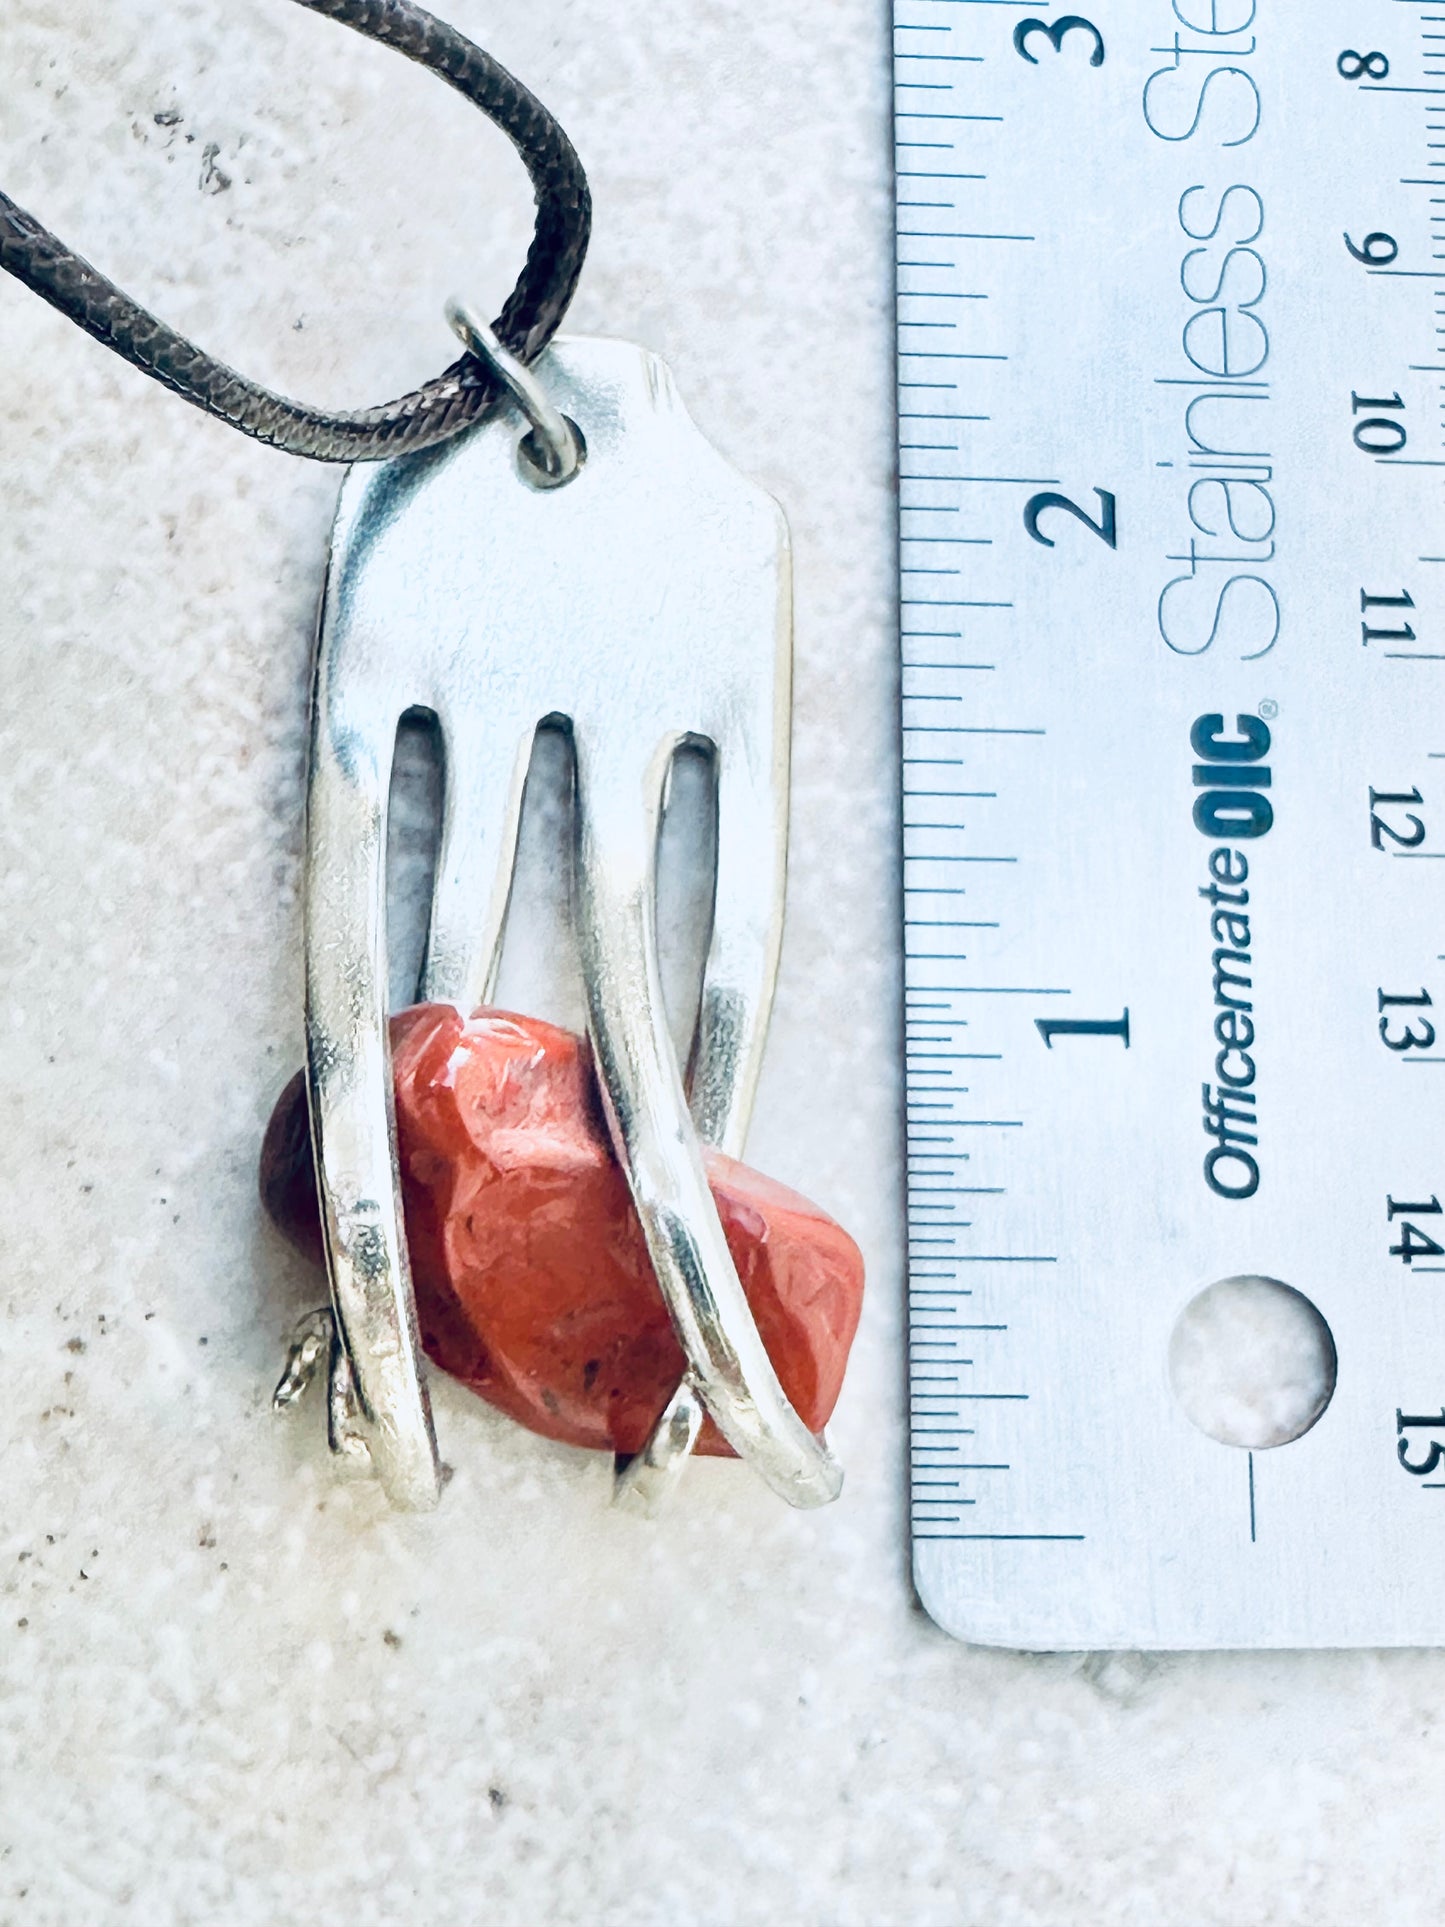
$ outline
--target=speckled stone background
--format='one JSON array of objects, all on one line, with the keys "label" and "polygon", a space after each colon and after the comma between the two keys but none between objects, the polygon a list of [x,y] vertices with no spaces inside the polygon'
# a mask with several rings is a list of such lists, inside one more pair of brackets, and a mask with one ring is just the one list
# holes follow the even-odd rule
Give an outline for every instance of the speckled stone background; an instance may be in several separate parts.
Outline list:
[{"label": "speckled stone background", "polygon": [[[650,1530],[609,1513],[603,1464],[532,1440],[443,1384],[436,1407],[454,1481],[435,1517],[405,1519],[332,1476],[313,1411],[277,1422],[266,1407],[285,1328],[316,1290],[257,1215],[252,1167],[261,1122],[299,1051],[298,855],[305,665],[335,475],[244,444],[121,367],[20,289],[0,285],[0,1083],[5,1161],[0,1302],[0,1926],[463,1927],[1256,1927],[1434,1923],[1445,1892],[1437,1851],[1445,1778],[1445,1655],[1029,1658],[964,1650],[939,1635],[911,1601],[904,1547],[887,19],[881,0],[813,0],[788,8],[726,0],[449,0],[452,13],[558,108],[591,168],[600,218],[575,326],[638,336],[668,356],[704,428],[788,503],[797,542],[799,649],[795,870],[781,997],[752,1155],[847,1219],[867,1247],[872,1295],[834,1437],[850,1478],[836,1509],[792,1516],[734,1467],[696,1468],[674,1517]],[[435,82],[284,0],[6,0],[0,15],[0,182],[127,286],[243,368],[311,398],[362,404],[436,369],[451,352],[438,307],[453,288],[498,301],[526,241],[529,200],[505,143]],[[563,1015],[574,992],[556,955],[541,809],[507,995]]]}]

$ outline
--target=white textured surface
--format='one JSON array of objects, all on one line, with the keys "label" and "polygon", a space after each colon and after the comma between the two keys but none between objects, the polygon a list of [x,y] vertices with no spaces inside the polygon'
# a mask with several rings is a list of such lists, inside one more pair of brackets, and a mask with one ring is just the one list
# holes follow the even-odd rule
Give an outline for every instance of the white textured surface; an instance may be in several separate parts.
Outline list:
[{"label": "white textured surface", "polygon": [[[252,1167],[263,1116],[299,1050],[296,878],[304,670],[334,476],[248,446],[123,369],[18,288],[0,287],[0,542],[6,703],[0,715],[0,1084],[6,1152],[0,1339],[0,1923],[385,1924],[869,1927],[1332,1927],[1433,1921],[1445,1886],[1438,1864],[1441,1655],[1042,1660],[961,1650],[913,1606],[906,1581],[900,1325],[887,21],[877,0],[772,9],[730,0],[545,0],[525,8],[450,0],[453,15],[543,91],[571,129],[594,176],[599,228],[574,325],[643,338],[670,359],[700,423],[788,504],[799,554],[799,676],[794,886],[778,1018],[752,1154],[846,1219],[867,1247],[872,1297],[834,1437],[851,1475],[838,1508],[791,1516],[735,1468],[698,1467],[672,1520],[649,1530],[608,1513],[602,1464],[535,1442],[443,1385],[437,1415],[456,1478],[434,1519],[391,1518],[370,1491],[336,1485],[310,1413],[285,1427],[265,1407],[283,1329],[315,1290],[257,1215]],[[432,81],[282,0],[9,0],[0,16],[0,182],[118,278],[244,368],[319,400],[369,402],[441,364],[445,292],[499,298],[527,234],[528,204],[504,144]]]}]

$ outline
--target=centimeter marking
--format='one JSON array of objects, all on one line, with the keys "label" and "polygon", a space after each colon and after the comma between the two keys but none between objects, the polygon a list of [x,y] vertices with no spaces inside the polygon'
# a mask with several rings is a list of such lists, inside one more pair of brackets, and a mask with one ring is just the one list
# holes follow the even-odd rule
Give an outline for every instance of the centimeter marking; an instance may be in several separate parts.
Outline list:
[{"label": "centimeter marking", "polygon": [[[1057,477],[1016,474],[999,450],[1007,445],[1005,378],[1025,344],[1001,337],[992,309],[1003,282],[1040,238],[994,204],[990,174],[1007,121],[987,70],[1002,57],[972,39],[990,8],[1023,18],[1059,16],[1051,0],[895,0],[898,387],[903,717],[903,782],[912,1514],[916,1540],[1082,1542],[1073,1522],[990,1510],[1027,1446],[1026,1414],[1038,1388],[1008,1349],[1010,1295],[1060,1255],[1011,1249],[1001,1226],[1001,1146],[1026,1134],[1029,1120],[1009,1114],[1007,1053],[1000,1036],[1005,1000],[1068,998],[1069,986],[1006,982],[974,956],[977,945],[1008,926],[1009,882],[1023,862],[1008,844],[1008,791],[1027,780],[1043,731],[1027,713],[1027,691],[1009,692],[998,662],[1015,594],[991,558],[1001,518],[1019,514],[1020,490],[1058,487]],[[1399,176],[1402,187],[1434,188],[1425,222],[1436,268],[1381,267],[1368,272],[1418,286],[1431,305],[1429,359],[1413,369],[1438,375],[1445,415],[1445,85],[1365,84],[1363,92],[1399,95],[1402,114],[1423,106],[1420,173]],[[1445,7],[1395,0],[1418,14],[1424,75],[1445,82]],[[1248,1532],[1258,1533],[1254,1456],[1248,1462]],[[1445,662],[1445,652],[1397,652],[1397,661]],[[1379,465],[1445,467],[1445,461],[1394,457]]]}]

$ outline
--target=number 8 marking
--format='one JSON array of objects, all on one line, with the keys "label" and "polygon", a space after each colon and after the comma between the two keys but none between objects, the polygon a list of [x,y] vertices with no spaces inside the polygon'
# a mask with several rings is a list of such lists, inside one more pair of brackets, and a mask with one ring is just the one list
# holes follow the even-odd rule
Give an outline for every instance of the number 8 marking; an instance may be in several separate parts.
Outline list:
[{"label": "number 8 marking", "polygon": [[1353,49],[1347,49],[1338,56],[1337,71],[1345,80],[1358,81],[1367,77],[1374,81],[1381,81],[1387,77],[1390,71],[1389,59],[1378,50],[1363,54]]}]

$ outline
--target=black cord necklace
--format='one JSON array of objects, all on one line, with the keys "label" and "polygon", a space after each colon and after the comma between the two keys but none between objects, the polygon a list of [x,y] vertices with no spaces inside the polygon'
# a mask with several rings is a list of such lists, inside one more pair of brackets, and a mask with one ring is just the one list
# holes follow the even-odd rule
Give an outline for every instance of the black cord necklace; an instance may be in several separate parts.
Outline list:
[{"label": "black cord necklace", "polygon": [[[105,345],[189,401],[241,431],[292,454],[337,462],[380,459],[438,444],[487,414],[505,392],[490,366],[467,353],[432,381],[388,404],[352,413],[322,412],[268,391],[210,356],[132,300],[9,198],[0,192],[0,265]],[[409,0],[296,0],[415,60],[450,83],[508,135],[528,170],[536,192],[537,223],[524,268],[494,327],[502,346],[528,364],[547,346],[567,311],[581,272],[590,236],[591,198],[581,161],[558,122],[524,86],[474,43]]]}]

